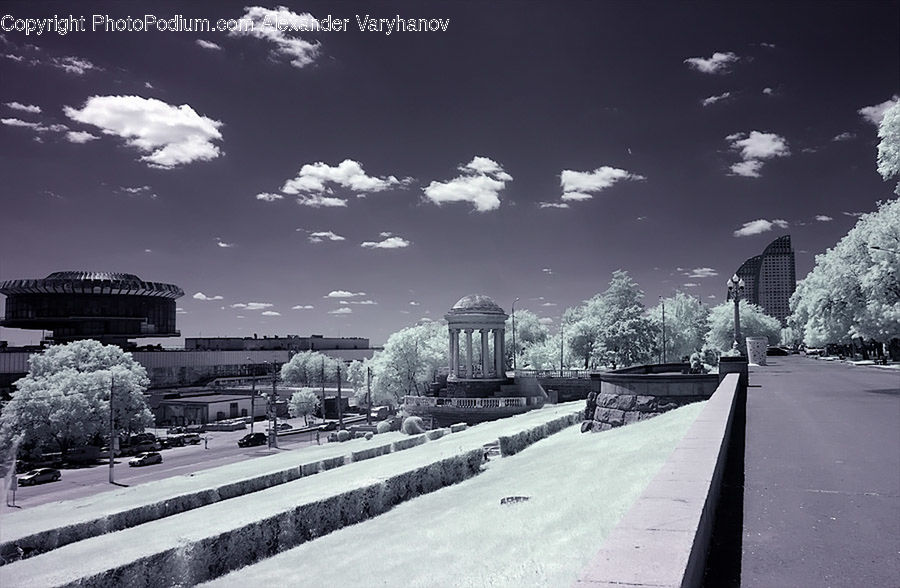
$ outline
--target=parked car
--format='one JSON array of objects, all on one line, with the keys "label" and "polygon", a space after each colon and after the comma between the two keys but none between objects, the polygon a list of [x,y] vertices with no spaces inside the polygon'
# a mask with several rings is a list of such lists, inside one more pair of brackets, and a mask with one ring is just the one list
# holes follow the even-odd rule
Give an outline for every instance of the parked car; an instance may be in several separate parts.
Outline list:
[{"label": "parked car", "polygon": [[146,439],[130,445],[129,451],[136,455],[140,453],[151,452],[156,451],[160,448],[157,442],[153,440]]},{"label": "parked car", "polygon": [[253,434],[248,434],[241,438],[238,442],[238,446],[242,448],[263,445],[267,443],[267,437],[265,433],[251,433]]},{"label": "parked car", "polygon": [[173,426],[175,427],[170,427],[167,431],[168,434],[180,434],[185,432],[185,431],[184,427],[180,426]]},{"label": "parked car", "polygon": [[157,463],[162,463],[162,457],[160,453],[156,452],[145,452],[139,454],[130,460],[129,461],[129,466],[134,467],[149,465]]},{"label": "parked car", "polygon": [[790,351],[778,346],[768,346],[766,356],[786,356],[790,355]]},{"label": "parked car", "polygon": [[184,433],[202,433],[206,431],[206,426],[201,424],[202,425],[191,425],[184,427]]},{"label": "parked car", "polygon": [[335,421],[330,421],[323,424],[319,426],[319,431],[332,431],[337,430],[339,424]]},{"label": "parked car", "polygon": [[281,431],[294,429],[293,428],[289,423],[281,423],[277,425],[277,430]]},{"label": "parked car", "polygon": [[18,484],[22,486],[29,485],[33,485],[41,483],[56,481],[61,478],[61,473],[59,470],[52,468],[39,468],[27,472],[18,478]]},{"label": "parked car", "polygon": [[198,433],[185,433],[182,437],[183,443],[187,444],[191,444],[195,445],[201,443],[202,439]]}]

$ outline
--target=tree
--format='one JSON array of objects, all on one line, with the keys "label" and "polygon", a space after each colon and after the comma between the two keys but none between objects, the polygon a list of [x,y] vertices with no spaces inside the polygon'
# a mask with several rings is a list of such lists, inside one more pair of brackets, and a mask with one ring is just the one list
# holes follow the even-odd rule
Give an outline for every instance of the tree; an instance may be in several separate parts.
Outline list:
[{"label": "tree", "polygon": [[[524,349],[531,345],[545,341],[548,335],[548,330],[536,314],[530,311],[521,309],[514,311],[515,323],[515,345],[518,349],[519,358],[522,354]],[[514,352],[513,343],[513,315],[506,320],[505,326],[504,343],[507,364],[512,366],[512,357]]]},{"label": "tree", "polygon": [[292,417],[303,416],[305,424],[308,424],[308,416],[314,413],[318,407],[318,397],[312,388],[303,388],[293,393],[289,401],[288,407],[289,413]]},{"label": "tree", "polygon": [[29,358],[29,373],[15,383],[16,391],[0,417],[0,443],[5,445],[20,438],[23,449],[38,455],[44,445],[55,445],[64,456],[74,446],[96,440],[109,433],[110,399],[111,392],[113,427],[116,434],[139,432],[155,422],[143,395],[149,383],[145,368],[117,346],[104,345],[91,339],[51,347]]},{"label": "tree", "polygon": [[[778,319],[765,314],[761,307],[742,299],[739,303],[739,310],[741,338],[738,342],[739,347],[746,354],[746,337],[767,337],[772,344],[780,340],[781,330],[781,324]],[[708,318],[709,330],[706,336],[706,341],[710,348],[717,349],[720,353],[732,349],[734,338],[734,304],[732,300],[721,304],[710,309]]]},{"label": "tree", "polygon": [[288,386],[315,386],[320,387],[321,397],[319,404],[321,415],[324,419],[325,401],[325,383],[336,382],[340,367],[344,365],[342,361],[319,352],[306,351],[295,354],[288,363],[284,364],[281,369],[281,378]]},{"label": "tree", "polygon": [[521,357],[522,365],[528,369],[545,370],[560,370],[560,359],[561,351],[563,352],[562,363],[562,369],[577,369],[581,367],[580,360],[574,356],[567,346],[560,347],[560,333],[548,337],[542,341],[531,344],[524,349]]},{"label": "tree", "polygon": [[373,377],[372,387],[373,403],[400,406],[405,395],[422,395],[427,388],[428,383],[435,381],[439,370],[448,365],[449,336],[446,325],[431,322],[406,328],[391,335],[385,345],[383,351],[376,353],[371,362]]},{"label": "tree", "polygon": [[[879,127],[878,135],[881,140],[878,145],[877,168],[879,172],[885,180],[894,177],[900,176],[900,101],[896,101],[885,113]],[[898,182],[894,192],[900,195],[900,182]]]},{"label": "tree", "polygon": [[[662,330],[665,325],[665,356],[668,361],[679,361],[684,357],[701,350],[708,327],[707,322],[709,311],[698,298],[679,291],[672,297],[665,298],[655,307],[649,311],[649,316],[657,328],[659,338],[658,343],[662,344]],[[665,323],[663,326],[662,313],[663,303],[665,307]]]},{"label": "tree", "polygon": [[798,285],[791,299],[791,315],[788,323],[802,338],[807,345],[820,346],[829,343],[847,343],[854,338],[884,342],[900,337],[900,199],[881,203],[877,211],[862,216],[857,223],[834,247],[817,256],[814,268]]}]

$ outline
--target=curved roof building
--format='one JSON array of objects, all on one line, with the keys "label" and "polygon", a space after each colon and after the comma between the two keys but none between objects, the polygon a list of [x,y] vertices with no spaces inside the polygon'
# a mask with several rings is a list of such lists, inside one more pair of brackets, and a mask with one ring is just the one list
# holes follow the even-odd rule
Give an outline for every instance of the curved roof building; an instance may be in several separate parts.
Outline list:
[{"label": "curved roof building", "polygon": [[790,313],[789,300],[796,288],[795,258],[791,243],[790,235],[784,235],[771,242],[765,249],[763,253],[746,260],[736,272],[739,278],[743,279],[745,284],[744,297],[747,301],[761,306],[768,315],[778,318],[784,326]]},{"label": "curved roof building", "polygon": [[171,284],[144,281],[134,274],[98,272],[67,271],[53,273],[42,279],[25,279],[0,282],[0,292],[6,296],[5,316],[0,325],[11,328],[48,330],[53,332],[53,342],[62,343],[84,339],[95,339],[105,343],[125,345],[129,339],[145,337],[164,337],[177,336],[175,300],[184,295],[183,289]]}]

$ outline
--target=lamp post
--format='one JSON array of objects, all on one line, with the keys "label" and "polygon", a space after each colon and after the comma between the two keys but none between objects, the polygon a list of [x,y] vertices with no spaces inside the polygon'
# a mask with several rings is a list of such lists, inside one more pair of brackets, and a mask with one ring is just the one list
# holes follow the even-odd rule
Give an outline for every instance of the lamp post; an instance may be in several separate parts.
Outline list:
[{"label": "lamp post", "polygon": [[278,448],[277,441],[277,381],[277,367],[274,360],[271,362],[264,362],[271,365],[272,369],[272,389],[269,401],[269,431],[268,442],[269,448]]},{"label": "lamp post", "polygon": [[662,362],[663,364],[667,363],[666,336],[666,329],[665,306],[665,300],[662,296],[658,296],[661,303],[662,315]]},{"label": "lamp post", "polygon": [[516,345],[516,337],[515,314],[515,303],[521,299],[518,296],[513,302],[511,307],[512,329],[513,356],[513,371],[515,372],[517,365],[517,357],[518,351]]},{"label": "lamp post", "polygon": [[734,301],[734,338],[732,350],[741,355],[740,350],[739,341],[741,337],[739,311],[739,304],[740,298],[744,290],[744,281],[735,274],[727,281],[728,293],[728,297]]},{"label": "lamp post", "polygon": [[565,324],[563,315],[561,315],[560,320],[560,378],[562,377],[562,373],[564,368],[564,330]]},{"label": "lamp post", "polygon": [[251,359],[250,357],[247,357],[248,363],[248,370],[250,371],[252,388],[251,393],[251,409],[250,414],[251,420],[250,425],[250,431],[251,435],[254,431],[255,413],[255,402],[256,390],[255,379],[252,368],[250,363]]},{"label": "lamp post", "polygon": [[109,447],[109,484],[115,484],[114,477],[114,455],[117,438],[115,433],[113,404],[114,382],[114,376],[111,370],[110,375],[110,393],[109,406],[110,410],[109,421],[110,432]]},{"label": "lamp post", "polygon": [[371,367],[367,366],[367,404],[367,424],[371,424],[371,414],[372,410],[371,397]]}]

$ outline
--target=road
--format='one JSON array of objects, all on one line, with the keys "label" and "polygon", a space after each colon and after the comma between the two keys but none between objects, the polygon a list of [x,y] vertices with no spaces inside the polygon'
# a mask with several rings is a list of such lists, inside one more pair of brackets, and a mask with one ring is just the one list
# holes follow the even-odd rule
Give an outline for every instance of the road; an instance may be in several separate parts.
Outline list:
[{"label": "road", "polygon": [[[128,467],[129,457],[116,458],[114,465],[114,479],[116,483],[131,486],[174,476],[187,474],[281,451],[299,449],[316,443],[315,433],[281,434],[278,438],[278,449],[270,449],[266,446],[243,448],[237,447],[237,440],[249,433],[249,429],[229,432],[210,432],[202,434],[208,438],[207,444],[190,445],[162,450],[163,463],[140,467]],[[61,469],[62,477],[59,481],[31,486],[20,486],[15,495],[15,503],[17,508],[27,508],[54,501],[67,500],[88,496],[113,488],[109,483],[109,473],[108,462],[93,466],[75,469]],[[302,419],[287,420],[296,428],[302,427]],[[254,431],[265,432],[265,426],[257,423]],[[11,510],[4,500],[0,512]],[[321,442],[326,443],[327,433],[322,433]]]},{"label": "road", "polygon": [[877,587],[900,586],[900,372],[792,356],[768,358],[770,366],[751,368],[747,408],[741,585],[748,587]]}]

